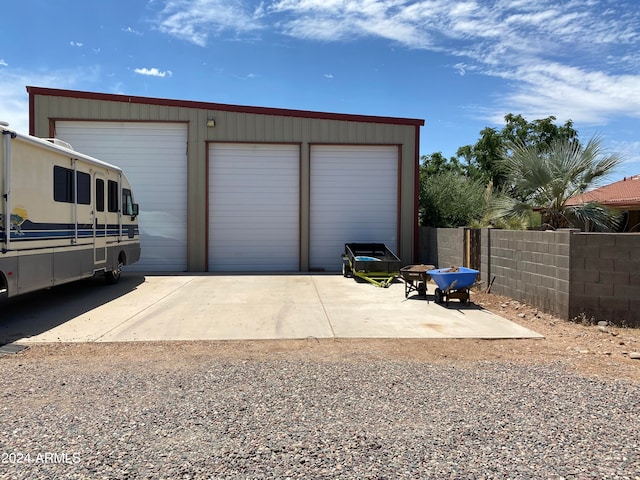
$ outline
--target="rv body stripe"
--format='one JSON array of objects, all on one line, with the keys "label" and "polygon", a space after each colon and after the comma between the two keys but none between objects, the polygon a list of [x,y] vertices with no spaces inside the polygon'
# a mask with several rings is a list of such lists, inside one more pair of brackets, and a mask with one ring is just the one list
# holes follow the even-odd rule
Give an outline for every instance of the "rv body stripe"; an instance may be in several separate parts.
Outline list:
[{"label": "rv body stripe", "polygon": [[[76,229],[74,224],[62,223],[58,224],[50,223],[35,223],[27,221],[17,229],[13,226],[11,230],[11,240],[20,242],[34,240],[55,239],[76,238]],[[97,224],[95,231],[91,224],[79,224],[77,230],[77,234],[79,238],[107,237],[129,236],[129,230],[132,226],[134,236],[139,236],[139,227],[135,224],[123,224],[121,232],[118,224]],[[0,235],[3,235],[5,230],[4,226],[0,226]]]}]

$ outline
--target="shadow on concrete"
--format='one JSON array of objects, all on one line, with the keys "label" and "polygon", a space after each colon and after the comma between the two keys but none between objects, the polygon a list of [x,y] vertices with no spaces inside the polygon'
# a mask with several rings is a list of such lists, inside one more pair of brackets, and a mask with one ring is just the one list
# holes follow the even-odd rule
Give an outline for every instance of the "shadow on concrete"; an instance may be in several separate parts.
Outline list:
[{"label": "shadow on concrete", "polygon": [[22,338],[38,335],[124,295],[134,290],[145,281],[145,275],[131,272],[122,274],[120,281],[114,285],[107,285],[102,277],[95,277],[66,284],[34,292],[11,298],[0,305],[0,346],[10,343]]},{"label": "shadow on concrete", "polygon": [[448,303],[444,302],[439,304],[435,301],[435,295],[432,293],[427,293],[426,297],[417,293],[410,293],[405,299],[405,301],[421,301],[436,305],[449,310],[465,311],[466,310],[486,310],[481,306],[472,302],[474,301],[461,302],[457,299],[451,299]]}]

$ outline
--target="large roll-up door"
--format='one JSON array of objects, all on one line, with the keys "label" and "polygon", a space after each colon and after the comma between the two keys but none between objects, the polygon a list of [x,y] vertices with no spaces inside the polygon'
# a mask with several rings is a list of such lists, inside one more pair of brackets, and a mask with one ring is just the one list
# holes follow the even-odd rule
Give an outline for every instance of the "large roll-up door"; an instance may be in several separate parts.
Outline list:
[{"label": "large roll-up door", "polygon": [[384,243],[397,254],[399,157],[398,146],[358,146],[318,145],[311,147],[310,212],[310,268],[328,271],[341,271],[341,257],[346,242]]},{"label": "large roll-up door", "polygon": [[225,272],[278,271],[299,271],[299,218],[300,212],[299,145],[247,144],[211,144],[209,148],[209,209],[208,254],[209,271]]},{"label": "large roll-up door", "polygon": [[185,271],[187,267],[187,125],[182,123],[110,122],[56,121],[56,136],[72,145],[76,150],[121,167],[132,185],[136,202],[140,204],[141,257],[139,261],[127,269],[139,271]]}]

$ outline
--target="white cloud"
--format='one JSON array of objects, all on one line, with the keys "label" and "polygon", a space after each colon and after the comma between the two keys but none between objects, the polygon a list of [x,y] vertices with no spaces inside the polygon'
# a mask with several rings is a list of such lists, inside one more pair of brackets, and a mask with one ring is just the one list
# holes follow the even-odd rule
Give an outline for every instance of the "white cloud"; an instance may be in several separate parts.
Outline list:
[{"label": "white cloud", "polygon": [[467,66],[467,65],[461,62],[456,64],[455,63],[454,67],[458,72],[460,76],[464,76],[466,74]]},{"label": "white cloud", "polygon": [[8,66],[8,64],[7,61],[6,63],[4,59],[0,59],[0,66]]},{"label": "white cloud", "polygon": [[640,174],[640,141],[631,142],[627,141],[610,141],[609,144],[611,150],[621,155],[623,159],[623,166],[624,170],[627,175],[635,175]]},{"label": "white cloud", "polygon": [[140,32],[136,30],[131,27],[123,27],[121,30],[126,33],[131,33],[138,36],[142,36],[143,34]]},{"label": "white cloud", "polygon": [[166,33],[205,47],[210,38],[225,32],[240,33],[270,28],[278,33],[297,38],[328,42],[351,41],[361,38],[382,38],[407,47],[441,52],[458,59],[451,65],[461,75],[481,75],[505,79],[505,91],[495,101],[494,116],[505,110],[533,116],[553,114],[561,118],[597,123],[619,115],[638,117],[640,110],[640,57],[637,53],[640,42],[640,14],[633,0],[565,0],[393,0],[264,0],[256,7],[247,0],[162,0],[164,6],[158,14],[158,28]]},{"label": "white cloud", "polygon": [[281,0],[272,3],[267,9],[270,15],[283,18],[278,24],[282,33],[293,37],[326,41],[351,40],[363,37],[381,37],[413,47],[424,47],[428,42],[428,37],[415,21],[417,15],[407,12],[408,9],[414,9],[420,6],[396,0]]},{"label": "white cloud", "polygon": [[164,71],[161,71],[155,67],[150,69],[146,68],[138,68],[134,69],[134,72],[141,75],[157,77],[163,78],[172,76],[172,71],[168,70]]},{"label": "white cloud", "polygon": [[495,73],[509,80],[517,80],[516,86],[506,94],[500,102],[508,111],[514,111],[513,106],[517,106],[519,112],[533,117],[540,118],[552,115],[562,119],[571,119],[578,122],[594,125],[607,123],[612,117],[622,115],[630,117],[640,118],[640,76],[626,75],[615,75],[599,71],[591,71],[556,63],[543,63],[538,65],[518,67],[515,71]]},{"label": "white cloud", "polygon": [[72,41],[70,43],[71,46],[78,47],[83,47],[83,43]]},{"label": "white cloud", "polygon": [[0,70],[0,120],[8,122],[13,129],[24,133],[28,133],[29,123],[29,114],[28,95],[26,91],[26,86],[32,86],[68,89],[76,88],[80,85],[84,86],[96,83],[101,77],[99,67],[89,67],[76,69],[54,70],[43,72],[25,72],[17,69],[7,70]]},{"label": "white cloud", "polygon": [[28,98],[22,78],[18,75],[12,75],[0,73],[0,120],[8,122],[13,129],[23,132],[28,132],[29,120]]},{"label": "white cloud", "polygon": [[224,0],[168,0],[164,2],[164,7],[159,14],[157,28],[161,31],[168,34],[191,42],[202,47],[206,46],[210,36],[215,36],[223,31],[246,32],[260,28],[259,18],[263,15],[262,4],[256,8],[252,9],[245,7],[239,2],[228,2]]},{"label": "white cloud", "polygon": [[328,74],[324,74],[324,77],[328,79],[332,79],[334,78],[333,74],[327,73]]}]

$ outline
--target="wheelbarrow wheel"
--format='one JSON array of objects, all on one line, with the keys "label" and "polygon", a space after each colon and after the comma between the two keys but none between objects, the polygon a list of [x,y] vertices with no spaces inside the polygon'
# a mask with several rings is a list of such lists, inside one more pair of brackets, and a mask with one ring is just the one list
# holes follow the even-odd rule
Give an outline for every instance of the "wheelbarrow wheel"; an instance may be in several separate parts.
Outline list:
[{"label": "wheelbarrow wheel", "polygon": [[469,303],[470,299],[470,295],[468,290],[465,290],[463,296],[461,296],[460,301],[460,302],[464,304]]},{"label": "wheelbarrow wheel", "polygon": [[443,303],[443,293],[441,289],[440,288],[436,288],[435,293],[435,301],[438,305],[439,304]]}]

